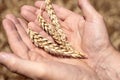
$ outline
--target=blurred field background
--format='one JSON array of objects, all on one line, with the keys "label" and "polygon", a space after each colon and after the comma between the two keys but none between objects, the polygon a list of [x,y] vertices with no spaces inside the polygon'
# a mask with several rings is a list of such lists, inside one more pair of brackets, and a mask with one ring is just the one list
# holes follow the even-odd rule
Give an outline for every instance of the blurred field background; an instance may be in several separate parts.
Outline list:
[{"label": "blurred field background", "polygon": [[[90,0],[93,5],[97,10],[98,11],[103,15],[106,23],[110,38],[111,41],[115,48],[120,51],[120,0]],[[11,51],[9,47],[9,45],[7,41],[7,39],[5,35],[4,30],[2,26],[2,20],[5,16],[8,13],[12,13],[16,15],[17,16],[19,16],[20,11],[20,7],[25,4],[33,5],[33,4],[35,0],[0,0],[0,51]],[[1,65],[0,66],[0,80],[31,80],[29,79],[24,77],[16,74],[12,73],[6,69],[6,68]],[[53,0],[54,3],[58,4],[67,8],[77,13],[81,13],[81,12],[77,6],[77,0]]]}]

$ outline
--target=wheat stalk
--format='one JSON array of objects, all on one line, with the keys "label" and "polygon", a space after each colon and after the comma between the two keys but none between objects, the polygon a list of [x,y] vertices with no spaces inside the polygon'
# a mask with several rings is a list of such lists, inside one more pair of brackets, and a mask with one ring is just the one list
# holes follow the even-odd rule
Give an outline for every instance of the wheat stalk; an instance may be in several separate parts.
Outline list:
[{"label": "wheat stalk", "polygon": [[63,31],[64,30],[62,30],[56,15],[54,10],[53,8],[50,0],[45,0],[46,8],[46,10],[51,20],[52,24],[47,23],[41,15],[38,15],[38,20],[41,25],[42,29],[46,32],[53,38],[56,43],[53,43],[47,39],[43,37],[38,33],[33,31],[30,29],[29,28],[28,33],[31,39],[36,46],[42,48],[46,51],[53,55],[57,56],[57,55],[65,57],[80,58],[85,58],[85,55],[80,52],[76,51],[69,43],[67,40],[67,39]]}]

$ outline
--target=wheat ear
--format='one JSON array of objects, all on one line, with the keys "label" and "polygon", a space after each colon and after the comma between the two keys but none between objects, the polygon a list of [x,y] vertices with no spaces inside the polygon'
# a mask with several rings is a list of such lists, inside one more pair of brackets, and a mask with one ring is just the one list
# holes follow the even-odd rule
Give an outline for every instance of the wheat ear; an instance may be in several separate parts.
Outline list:
[{"label": "wheat ear", "polygon": [[80,52],[76,51],[68,42],[66,37],[63,31],[64,30],[62,30],[56,15],[54,10],[53,8],[50,0],[45,0],[46,8],[46,10],[51,20],[52,24],[52,25],[46,22],[42,16],[40,15],[38,15],[38,20],[41,25],[42,29],[50,35],[51,35],[51,36],[55,41],[57,43],[53,43],[47,39],[43,37],[39,34],[38,33],[33,31],[30,29],[29,29],[28,33],[30,37],[33,42],[37,47],[42,48],[47,52],[48,52],[53,55],[57,56],[57,55],[65,57],[80,58],[86,58],[85,55]]},{"label": "wheat ear", "polygon": [[61,26],[55,12],[51,2],[51,0],[45,0],[46,8],[45,8],[48,14],[50,19],[51,19],[52,25],[56,27],[55,28],[60,35],[61,35],[61,39],[65,40],[66,38],[66,37],[62,29],[61,30]]},{"label": "wheat ear", "polygon": [[[58,44],[63,45],[66,49],[70,50],[74,50],[72,46],[71,46],[67,40],[67,38],[64,32],[61,28],[61,26],[57,17],[55,11],[53,7],[52,2],[51,0],[45,0],[45,8],[48,14],[50,19],[51,19],[52,25],[56,27],[53,28],[57,31],[57,35],[59,36],[55,36],[58,38],[55,39]],[[57,41],[57,39],[58,39],[58,40]]]},{"label": "wheat ear", "polygon": [[78,53],[74,52],[72,51],[74,50],[69,51],[68,52],[65,48],[61,47],[57,44],[53,43],[46,38],[42,37],[39,33],[36,32],[31,30],[30,28],[28,31],[28,35],[29,34],[32,41],[37,47],[42,48],[46,51],[53,55],[58,56],[66,57],[79,58],[86,58],[80,54],[82,53],[80,53],[76,52]]},{"label": "wheat ear", "polygon": [[[58,32],[55,27],[52,27],[54,26],[50,24],[45,21],[43,17],[39,15],[38,18],[38,20],[43,30],[49,34],[55,41],[56,42],[61,45],[64,45],[69,42],[66,41],[66,38],[62,38],[62,35],[59,33]],[[63,34],[64,36],[66,35],[64,34]]]}]

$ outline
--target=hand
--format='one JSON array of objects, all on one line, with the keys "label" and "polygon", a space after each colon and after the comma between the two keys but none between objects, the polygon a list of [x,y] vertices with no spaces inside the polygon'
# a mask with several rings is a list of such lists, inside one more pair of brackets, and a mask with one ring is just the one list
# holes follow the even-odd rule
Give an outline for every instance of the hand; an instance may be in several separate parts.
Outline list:
[{"label": "hand", "polygon": [[[19,18],[17,18],[13,15],[10,14],[6,16],[6,17],[3,21],[4,28],[6,32],[10,46],[14,54],[9,54],[4,52],[0,52],[4,54],[0,54],[0,63],[1,63],[7,66],[11,71],[19,73],[27,76],[33,79],[37,79],[56,80],[73,80],[73,79],[77,80],[81,79],[82,80],[84,79],[89,80],[89,79],[98,80],[98,78],[95,72],[85,63],[79,60],[73,59],[68,59],[56,58],[43,51],[42,49],[39,49],[33,45],[28,36],[25,30],[28,28],[27,23],[25,23],[25,21]],[[29,23],[29,26],[33,26],[33,24]],[[42,32],[41,30],[40,32]],[[93,78],[90,78],[91,77]]]},{"label": "hand", "polygon": [[[33,79],[38,80],[42,79],[49,80],[71,80],[75,79],[76,80],[82,79],[90,80],[88,79],[98,80],[97,76],[93,70],[86,64],[83,62],[79,60],[71,59],[59,59],[49,55],[41,49],[39,49],[33,45],[28,36],[25,30],[26,30],[27,26],[28,27],[24,20],[17,18],[13,15],[10,14],[6,16],[6,17],[3,21],[4,28],[6,32],[10,46],[13,51],[14,54],[9,54],[4,52],[0,52],[3,54],[0,54],[0,63],[1,63],[7,66],[11,71],[19,73],[27,76]],[[94,78],[90,78],[91,75]]]},{"label": "hand", "polygon": [[[108,80],[113,79],[115,80],[119,78],[116,78],[115,73],[119,76],[119,74],[118,74],[120,71],[118,67],[120,66],[120,65],[118,65],[120,57],[119,52],[116,51],[113,47],[110,42],[106,28],[103,17],[92,7],[88,1],[89,0],[79,0],[79,6],[81,9],[83,13],[83,16],[80,15],[72,12],[59,6],[55,5],[54,6],[55,11],[63,28],[67,36],[69,42],[78,50],[87,54],[89,59],[81,60],[85,62],[91,67],[95,70],[102,80]],[[37,12],[39,12],[39,7],[45,2],[39,1],[35,3],[35,6],[37,7],[27,6],[27,5],[22,7],[21,14],[26,20],[32,24],[31,29],[32,29],[39,32],[40,30],[40,29],[37,22],[36,21]],[[49,19],[45,10],[43,9],[45,9],[44,4],[42,8],[43,12],[43,15],[46,20],[49,21]],[[27,16],[30,15],[31,15],[31,17]],[[114,75],[115,76],[110,76],[110,75]],[[114,62],[114,66],[113,64]],[[109,72],[109,76],[108,74]]]},{"label": "hand", "polygon": [[[92,76],[93,80],[97,80],[96,74],[93,69],[89,68],[91,67],[95,69],[96,64],[97,65],[95,61],[98,61],[106,58],[106,55],[110,54],[110,50],[111,52],[114,50],[111,45],[109,41],[108,37],[103,20],[99,14],[93,9],[90,4],[86,1],[81,0],[81,4],[80,2],[79,4],[84,14],[85,18],[85,19],[81,16],[63,8],[56,6],[54,6],[55,9],[57,13],[57,15],[60,19],[60,22],[64,29],[67,35],[72,33],[72,35],[71,36],[67,36],[72,45],[78,50],[82,51],[88,54],[89,59],[87,60],[83,60],[84,62],[80,60],[74,59],[60,59],[53,57],[49,55],[48,54],[32,45],[32,44],[24,30],[25,28],[25,31],[27,27],[23,20],[19,19],[17,20],[14,16],[10,15],[6,16],[6,19],[3,21],[4,27],[6,31],[10,45],[15,55],[11,54],[1,54],[0,57],[0,62],[5,65],[13,71],[23,74],[34,79],[41,79],[39,78],[46,79],[53,79],[57,80],[61,79],[65,80],[69,80],[73,78],[76,80],[77,79],[81,79],[85,78],[86,80],[90,79],[91,80],[90,76]],[[36,30],[36,28],[40,31],[40,28],[37,27],[33,28],[32,26],[34,25],[38,26],[35,20],[37,15],[33,12],[37,11],[37,8],[29,6],[24,6],[22,9],[22,14],[25,19],[33,22],[28,24],[30,25],[32,29]],[[36,2],[36,6],[41,6],[39,5],[43,2]],[[93,28],[95,32],[94,32],[89,28]],[[46,16],[46,12],[43,13],[45,13],[44,17],[47,18]],[[74,36],[76,36],[75,38],[77,38],[75,42]],[[94,13],[94,16],[92,16],[92,13]],[[80,42],[79,46],[78,42]],[[87,64],[83,63],[86,62]],[[94,43],[91,42],[95,41],[94,42]],[[90,14],[89,16],[87,15]],[[89,66],[86,65],[88,64]],[[48,68],[50,67],[51,69]]]},{"label": "hand", "polygon": [[[99,60],[106,58],[107,56],[111,54],[111,52],[114,52],[114,49],[111,44],[109,40],[108,34],[106,28],[103,18],[90,4],[88,1],[89,0],[79,0],[79,5],[83,13],[83,16],[80,15],[63,8],[59,6],[55,5],[53,5],[56,13],[59,19],[61,25],[63,29],[67,36],[68,40],[76,50],[78,50],[88,55],[89,58],[82,61],[85,61],[90,66],[95,68]],[[41,32],[41,30],[36,19],[37,15],[38,11],[39,13],[39,8],[42,4],[43,6],[42,8],[43,12],[43,16],[48,22],[49,20],[48,15],[46,11],[44,10],[45,8],[44,2],[43,1],[39,1],[35,3],[35,6],[37,7],[29,6],[27,5],[22,7],[21,11],[21,15],[29,22],[30,22],[31,26],[28,27],[34,30],[34,31]]]}]

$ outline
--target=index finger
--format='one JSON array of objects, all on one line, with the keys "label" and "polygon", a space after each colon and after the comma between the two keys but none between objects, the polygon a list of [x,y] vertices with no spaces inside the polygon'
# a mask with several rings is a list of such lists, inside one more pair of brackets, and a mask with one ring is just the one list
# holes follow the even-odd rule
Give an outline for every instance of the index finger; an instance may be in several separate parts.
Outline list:
[{"label": "index finger", "polygon": [[[53,4],[54,11],[55,10],[56,14],[60,19],[64,20],[72,14],[73,14],[73,12],[69,10],[59,6],[60,6]],[[37,8],[40,8],[40,6],[41,6],[41,9],[45,9],[45,4],[44,1],[37,1],[35,2],[35,5]],[[42,6],[41,6],[42,5]]]}]

